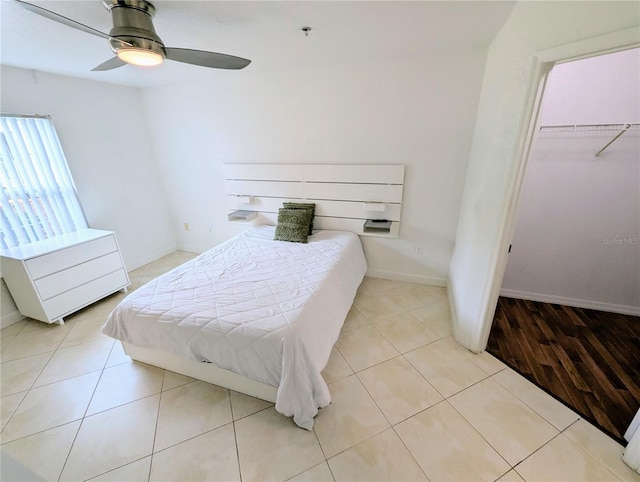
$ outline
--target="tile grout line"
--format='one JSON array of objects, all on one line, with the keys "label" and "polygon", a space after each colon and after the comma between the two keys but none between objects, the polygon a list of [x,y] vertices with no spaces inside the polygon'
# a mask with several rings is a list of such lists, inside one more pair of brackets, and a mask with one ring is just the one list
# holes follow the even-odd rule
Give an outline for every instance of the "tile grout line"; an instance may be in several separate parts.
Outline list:
[{"label": "tile grout line", "polygon": [[[390,423],[387,417],[381,409],[377,402],[359,377],[359,373],[361,373],[369,368],[372,368],[386,362],[397,358],[401,356],[404,357],[411,367],[417,371],[421,376],[423,378],[432,386],[428,379],[414,366],[406,359],[405,354],[396,349],[399,353],[398,355],[392,358],[363,369],[358,372],[354,371],[348,361],[336,347],[336,349],[340,354],[343,358],[352,372],[349,376],[352,374],[357,376],[356,378],[360,384],[364,387],[368,395],[372,400],[389,424],[390,428],[392,428],[397,437],[400,438],[403,445],[409,452],[414,461],[417,461],[411,452],[409,451],[404,442],[399,436],[396,427],[411,417],[403,420],[394,425]],[[455,409],[449,400],[453,397],[466,390],[480,383],[489,378],[492,378],[499,373],[503,372],[504,368],[494,373],[489,374],[487,371],[480,366],[474,363],[473,361],[468,359],[469,361],[482,371],[486,373],[487,376],[480,380],[464,388],[453,394],[448,397],[443,397],[443,399],[419,412],[417,413],[421,413],[435,406],[444,401],[447,401],[449,405],[454,409],[456,413],[464,419],[467,424],[473,428],[475,432],[479,433],[462,414]],[[562,430],[558,429],[552,424],[547,419],[532,408],[525,402],[507,388],[503,386],[506,391],[510,393],[523,403],[524,405],[528,407],[551,425],[558,430],[558,434],[557,434],[544,444],[526,457],[526,458],[514,465],[513,467],[507,461],[507,465],[516,473],[518,473],[515,467],[516,467],[529,458],[553,440],[555,440],[560,433],[564,434],[565,431],[572,427],[582,419],[579,419],[573,422],[567,427]],[[106,369],[112,367],[107,367],[106,365],[115,348],[115,345],[113,345],[109,354],[106,359],[105,366],[101,370],[101,372],[95,387],[93,393],[85,410],[85,415],[80,419],[80,424],[77,431],[68,453],[63,466],[60,476],[61,477],[68,460],[71,450],[75,444],[80,430],[83,425],[84,421],[87,417],[87,412],[95,394],[98,386]],[[151,476],[151,471],[153,459],[153,451],[155,448],[155,438],[157,435],[157,429],[159,421],[159,407],[161,403],[165,380],[166,370],[163,373],[163,380],[158,404],[158,413],[156,417],[156,428],[154,432],[154,440],[153,447],[151,455],[152,459],[149,466],[149,473],[148,480]],[[231,402],[230,391],[229,393],[229,401],[231,408],[231,415],[234,433],[234,438],[236,445],[236,455],[238,467],[238,471],[240,476],[240,480],[242,480],[242,475],[240,467],[240,459],[238,445],[236,428],[233,413],[233,403]],[[565,438],[569,439],[572,444],[575,448],[588,455],[597,463],[602,466],[610,472],[613,472],[609,468],[585,450],[578,446],[571,440],[565,435]],[[315,435],[324,457],[324,461],[327,465],[332,476],[335,481],[335,476],[334,476],[323,448],[321,444],[317,434],[314,429]],[[339,453],[343,453],[346,451],[379,435],[388,429],[386,428],[378,433],[371,436],[364,440]],[[33,389],[33,383],[31,387],[24,391],[24,396],[22,400],[18,406],[23,403],[24,399]],[[141,460],[146,457],[141,458],[124,465],[110,470],[104,473],[111,472],[137,461]],[[51,357],[45,365],[38,375],[35,380],[37,380],[41,376],[42,372],[51,361]],[[417,350],[434,342],[438,340],[434,340],[434,341],[418,347],[411,351]],[[379,332],[376,326],[367,319],[367,323],[371,325]],[[270,409],[272,407],[268,407],[253,413],[257,413],[266,410]],[[502,458],[503,458],[497,450],[490,444],[489,444],[498,454]],[[204,434],[209,432],[209,431],[202,433],[189,439],[188,440]],[[384,339],[391,343],[382,333],[380,333]],[[86,374],[82,374],[69,378],[72,379]],[[348,377],[344,377],[334,381],[342,380]],[[440,340],[445,339],[438,334]],[[484,437],[480,434],[483,440],[484,440],[488,443]],[[24,330],[26,328],[23,326],[20,331]],[[437,393],[439,393],[441,397],[442,394],[436,389]],[[221,426],[211,430],[214,430],[220,428],[224,425]],[[419,463],[418,465],[422,471],[422,468]],[[141,400],[148,397],[144,397],[138,400]],[[57,349],[53,352],[55,353],[59,350]],[[65,339],[69,335],[65,335]],[[117,405],[122,406],[127,404]],[[412,417],[417,415],[415,413]],[[320,464],[316,464],[315,467]],[[59,383],[57,382],[51,382],[54,383]],[[253,415],[251,414],[246,417]],[[393,345],[395,349],[395,345],[391,344]],[[337,453],[334,457],[338,455]],[[613,474],[617,477],[615,473]],[[48,384],[43,386],[50,385]]]},{"label": "tile grout line", "polygon": [[166,375],[166,371],[167,370],[163,369],[163,373],[162,380],[160,387],[159,397],[156,416],[154,432],[153,436],[153,440],[151,448],[150,460],[148,472],[148,476],[147,480],[150,481],[153,467],[153,462],[155,451],[155,447],[159,422],[160,414],[160,409],[162,404],[162,400],[164,392],[164,387]]},{"label": "tile grout line", "polygon": [[[228,388],[230,411],[231,409],[231,416],[232,422],[231,420],[233,430],[235,446],[237,466],[238,470],[239,478],[239,482],[242,482],[242,472],[240,462],[240,457],[238,443],[236,425],[236,421],[234,413],[232,400],[231,397],[231,390]],[[256,413],[260,412],[261,410],[257,412]],[[242,418],[238,419],[241,420]]]},{"label": "tile grout line", "polygon": [[[357,374],[361,372],[368,369],[398,358],[403,358],[413,368],[422,376],[422,374],[404,357],[404,353],[403,353],[396,349],[399,353],[399,355],[390,359],[364,369],[359,372],[354,372],[354,374],[369,396],[385,419],[390,426],[353,446],[346,449],[338,454],[334,455],[334,457],[349,450],[354,447],[374,438],[378,436],[388,430],[392,430],[396,436],[401,442],[403,446],[412,459],[423,474],[427,480],[429,480],[428,476],[424,471],[422,467],[415,458],[413,454],[406,445],[405,443],[395,429],[396,425],[430,408],[438,403],[429,406],[415,414],[411,416],[406,418],[394,425],[389,419],[378,403],[374,396],[370,392],[366,385],[365,385]],[[380,334],[383,338],[387,339],[381,332]],[[331,468],[327,459],[327,464],[331,471]],[[429,382],[425,379],[426,382],[431,386],[432,386]],[[371,326],[374,324],[370,322]],[[387,341],[391,343],[388,339]],[[335,481],[335,475],[334,478]]]},{"label": "tile grout line", "polygon": [[[22,404],[29,394],[33,388],[33,386],[41,375],[44,370],[48,365],[50,363],[51,359],[57,350],[52,352],[49,358],[31,384],[26,390],[24,390],[25,394],[21,401],[16,407],[11,415],[7,421],[7,422],[0,432],[3,433],[6,428],[9,424]],[[18,393],[23,393],[20,391],[9,395],[14,395]],[[41,356],[39,355],[33,355],[36,356]]]},{"label": "tile grout line", "polygon": [[544,391],[509,367],[507,365],[504,369],[491,375],[492,380],[496,375],[505,372],[510,369],[516,375],[523,378],[527,383],[532,385],[544,395],[551,398],[555,402],[560,403],[565,408],[571,411],[578,418],[562,429],[558,427],[544,416],[539,410],[534,407],[517,393],[502,383],[497,379],[493,380],[513,395],[551,425],[559,431],[562,432],[579,420],[582,419],[582,416],[566,405]]},{"label": "tile grout line", "polygon": [[[358,381],[367,393],[387,422],[389,426],[383,430],[334,455],[332,458],[346,452],[354,447],[370,440],[391,429],[401,442],[403,446],[407,451],[427,480],[429,479],[423,468],[418,462],[413,454],[408,448],[396,430],[397,425],[433,407],[446,400],[446,399],[412,363],[405,357],[406,353],[420,349],[430,344],[443,339],[438,333],[433,332],[438,338],[438,340],[433,340],[404,353],[397,348],[375,325],[369,318],[358,310],[359,313],[367,320],[368,324],[394,348],[398,353],[398,355],[370,366],[358,371],[354,370],[348,360],[336,345],[335,347],[351,369],[353,373],[348,376],[354,375]],[[392,424],[374,397],[369,391],[358,375],[361,372],[398,358],[403,358],[429,385],[433,387],[442,398],[442,399],[426,408],[402,420],[396,424]],[[424,323],[416,317],[408,310],[401,306],[403,312],[388,316],[394,316],[405,313],[414,317],[424,327]],[[326,458],[330,471],[331,468]],[[358,330],[357,328],[348,332]],[[341,379],[349,378],[347,376]]]},{"label": "tile grout line", "polygon": [[[469,427],[481,437],[484,441],[510,468],[507,472],[515,467],[518,464],[513,465],[507,460],[497,448],[492,445],[478,429],[477,430],[466,417],[456,409],[456,408],[448,399],[444,399],[448,404],[464,421]],[[460,393],[466,389],[456,393],[452,397]],[[466,388],[471,388],[470,386]]]},{"label": "tile grout line", "polygon": [[[428,481],[430,480],[427,474],[420,463],[416,458],[411,450],[407,446],[405,442],[395,428],[400,424],[409,419],[409,417],[395,425],[392,425],[391,429],[393,430],[395,434],[411,457],[413,459],[417,466],[424,475],[426,480]],[[421,413],[438,404],[442,402],[441,401],[423,410],[418,413]],[[418,415],[417,413],[413,416]]]},{"label": "tile grout line", "polygon": [[[579,451],[587,455],[590,459],[594,460],[597,464],[601,466],[613,475],[617,480],[623,480],[621,477],[604,463],[599,460],[587,450],[579,445],[564,432],[568,431],[572,427],[582,421],[591,425],[594,429],[599,430],[598,428],[592,425],[589,421],[582,417],[579,418],[579,419],[573,422],[567,427],[564,430],[560,431],[559,435],[563,435],[571,444],[575,448]],[[603,434],[609,438],[610,439],[609,435]]]},{"label": "tile grout line", "polygon": [[[58,479],[59,481],[69,460],[70,455],[76,442],[81,429],[84,424],[85,418],[87,418],[87,413],[92,402],[96,392],[105,370],[110,356],[113,351],[114,343],[112,346],[108,356],[106,357],[103,368],[101,369],[100,374],[92,392],[92,394],[89,400],[85,409],[76,433],[73,440],[71,444],[64,463],[59,476]],[[87,374],[85,374],[77,376],[83,376]],[[76,378],[77,377],[73,377],[69,379]]]}]

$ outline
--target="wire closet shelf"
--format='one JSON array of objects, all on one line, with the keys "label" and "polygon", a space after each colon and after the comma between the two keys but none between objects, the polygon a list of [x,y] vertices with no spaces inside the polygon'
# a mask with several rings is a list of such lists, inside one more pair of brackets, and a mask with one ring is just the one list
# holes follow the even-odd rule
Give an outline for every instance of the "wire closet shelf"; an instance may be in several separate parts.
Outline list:
[{"label": "wire closet shelf", "polygon": [[595,133],[607,134],[610,133],[615,133],[614,137],[609,140],[603,147],[594,154],[594,159],[598,158],[603,152],[625,133],[629,131],[640,131],[640,123],[626,123],[622,124],[596,124],[574,125],[548,125],[539,127],[539,133],[552,135],[555,134],[564,134],[571,133],[589,135]]},{"label": "wire closet shelf", "polygon": [[539,133],[556,133],[579,132],[618,132],[622,130],[640,130],[640,123],[625,123],[623,124],[596,124],[574,125],[544,125],[539,127]]}]

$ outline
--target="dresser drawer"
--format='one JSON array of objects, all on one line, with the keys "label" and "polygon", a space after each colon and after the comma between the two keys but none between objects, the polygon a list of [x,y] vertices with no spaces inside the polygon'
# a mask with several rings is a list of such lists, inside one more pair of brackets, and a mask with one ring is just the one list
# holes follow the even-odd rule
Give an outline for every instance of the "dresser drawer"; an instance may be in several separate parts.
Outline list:
[{"label": "dresser drawer", "polygon": [[26,260],[26,265],[32,279],[36,280],[40,278],[57,272],[118,250],[114,235],[109,235],[104,237],[86,242],[43,255]]},{"label": "dresser drawer", "polygon": [[114,252],[107,255],[103,256],[55,273],[36,280],[34,283],[42,300],[46,300],[52,297],[103,276],[106,274],[123,268],[122,261],[118,252]]},{"label": "dresser drawer", "polygon": [[125,271],[122,269],[119,270],[60,294],[43,302],[43,305],[47,314],[50,319],[55,319],[77,310],[106,296],[126,286],[129,282]]}]

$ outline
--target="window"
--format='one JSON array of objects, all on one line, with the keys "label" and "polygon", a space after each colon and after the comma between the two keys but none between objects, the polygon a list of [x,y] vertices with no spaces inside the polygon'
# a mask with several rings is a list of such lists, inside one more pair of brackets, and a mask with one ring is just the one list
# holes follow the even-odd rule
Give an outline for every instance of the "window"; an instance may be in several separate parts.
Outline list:
[{"label": "window", "polygon": [[63,152],[50,117],[30,117],[1,115],[0,120],[0,228],[0,247],[4,249],[37,241],[86,228],[87,224],[77,198],[74,184]]}]

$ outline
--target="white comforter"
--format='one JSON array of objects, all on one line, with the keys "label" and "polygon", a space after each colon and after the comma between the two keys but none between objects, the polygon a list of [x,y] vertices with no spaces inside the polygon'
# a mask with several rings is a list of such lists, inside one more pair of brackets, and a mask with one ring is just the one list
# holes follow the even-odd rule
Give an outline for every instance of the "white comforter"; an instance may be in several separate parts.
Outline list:
[{"label": "white comforter", "polygon": [[138,346],[158,348],[196,361],[207,361],[252,379],[278,388],[275,408],[282,414],[293,417],[296,424],[310,430],[319,407],[327,406],[331,400],[328,388],[321,375],[366,270],[366,263],[359,238],[353,232],[319,231],[309,237],[308,244],[273,241],[274,226],[259,226],[246,231],[139,288],[124,299],[112,312],[102,330],[107,335]]}]

